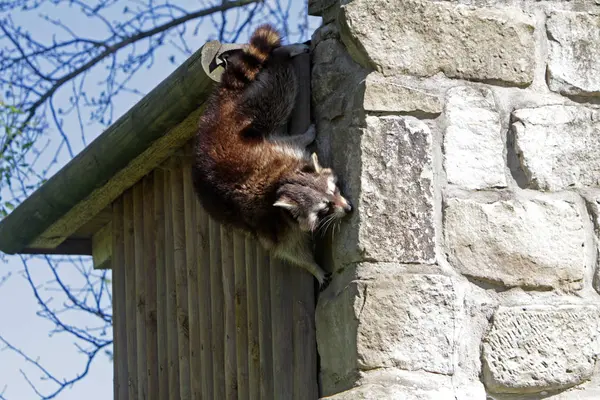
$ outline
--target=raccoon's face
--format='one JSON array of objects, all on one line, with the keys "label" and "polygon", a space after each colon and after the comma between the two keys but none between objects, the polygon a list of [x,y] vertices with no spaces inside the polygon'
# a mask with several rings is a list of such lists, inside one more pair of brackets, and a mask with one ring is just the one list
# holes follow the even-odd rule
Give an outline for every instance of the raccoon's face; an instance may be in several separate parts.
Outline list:
[{"label": "raccoon's face", "polygon": [[284,208],[296,219],[302,231],[311,232],[320,227],[325,227],[335,220],[343,217],[353,210],[351,203],[341,195],[337,182],[337,177],[331,169],[320,167],[315,155],[313,155],[313,166],[298,174],[292,183],[284,184],[278,191],[278,199],[273,206]]}]

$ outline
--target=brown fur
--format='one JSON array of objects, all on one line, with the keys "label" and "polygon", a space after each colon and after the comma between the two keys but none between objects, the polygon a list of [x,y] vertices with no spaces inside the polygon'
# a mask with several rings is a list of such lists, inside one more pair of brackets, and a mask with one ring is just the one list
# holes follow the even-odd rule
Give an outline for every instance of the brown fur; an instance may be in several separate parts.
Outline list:
[{"label": "brown fur", "polygon": [[277,255],[305,268],[315,275],[323,286],[329,279],[314,261],[306,233],[314,231],[326,216],[339,217],[352,208],[335,187],[335,176],[331,170],[321,168],[315,158],[311,160],[304,150],[314,137],[314,127],[298,138],[280,136],[288,121],[295,101],[297,81],[290,62],[290,53],[272,51],[280,46],[280,36],[272,27],[265,25],[255,31],[246,50],[230,55],[220,83],[211,97],[206,110],[200,121],[196,142],[193,175],[194,187],[204,207],[215,220],[245,231],[259,238],[263,244]]}]

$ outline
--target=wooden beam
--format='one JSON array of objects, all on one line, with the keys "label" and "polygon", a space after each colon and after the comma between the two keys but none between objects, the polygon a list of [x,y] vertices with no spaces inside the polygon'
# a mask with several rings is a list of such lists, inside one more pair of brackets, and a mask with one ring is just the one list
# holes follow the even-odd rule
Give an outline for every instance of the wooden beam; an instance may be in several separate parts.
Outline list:
[{"label": "wooden beam", "polygon": [[112,209],[112,225],[114,228],[114,233],[111,237],[114,251],[112,270],[112,297],[114,344],[113,342],[114,354],[114,379],[115,383],[114,394],[115,400],[124,400],[128,399],[129,385],[127,342],[127,323],[126,284],[124,236],[124,209],[123,198],[121,197],[114,202]]},{"label": "wooden beam", "polygon": [[176,308],[179,362],[179,375],[180,397],[183,400],[191,400],[190,365],[189,311],[188,300],[188,276],[186,258],[185,221],[184,192],[183,175],[181,164],[180,166],[170,171],[171,177],[171,197],[173,225],[173,234],[171,238],[173,242],[174,262],[176,290]]},{"label": "wooden beam", "polygon": [[133,188],[133,215],[134,237],[135,290],[135,300],[136,312],[135,316],[136,326],[137,368],[138,396],[139,400],[144,400],[148,398],[148,383],[146,337],[148,328],[146,322],[146,315],[147,297],[146,282],[148,278],[145,266],[144,229],[144,197],[143,182],[139,181]]},{"label": "wooden beam", "polygon": [[223,311],[224,323],[224,361],[225,383],[225,399],[238,399],[237,382],[236,340],[235,301],[235,275],[233,234],[230,227],[221,225],[220,241],[221,257],[222,289],[224,297],[224,307]]},{"label": "wooden beam", "polygon": [[214,399],[225,399],[225,359],[224,355],[225,351],[224,336],[225,327],[223,285],[221,249],[221,240],[220,225],[211,218],[209,222],[210,248],[210,274],[211,296],[212,334],[213,383]]},{"label": "wooden beam", "polygon": [[164,199],[165,243],[165,270],[167,298],[166,308],[167,338],[168,347],[167,350],[169,399],[180,399],[179,358],[179,342],[177,312],[177,291],[175,267],[175,252],[173,236],[173,206],[171,193],[173,184],[172,181],[172,175],[169,170],[165,168],[163,193]]},{"label": "wooden beam", "polygon": [[155,237],[156,243],[155,252],[157,275],[157,329],[158,373],[159,399],[169,399],[168,357],[168,350],[169,346],[167,320],[168,322],[167,293],[167,281],[165,245],[166,236],[165,233],[165,203],[164,199],[165,171],[158,169],[154,171],[154,184],[155,220],[156,224],[155,229]]},{"label": "wooden beam", "polygon": [[271,266],[268,252],[261,246],[257,244],[257,258],[256,265],[257,279],[259,332],[260,362],[260,399],[274,399],[274,382],[273,355],[271,305]]},{"label": "wooden beam", "polygon": [[25,248],[20,251],[21,254],[46,254],[51,255],[55,254],[60,255],[86,255],[91,256],[93,253],[92,239],[81,239],[69,238],[53,249],[34,247],[29,247]]},{"label": "wooden beam", "polygon": [[235,316],[236,348],[237,374],[238,400],[249,400],[249,367],[248,334],[248,315],[246,269],[246,262],[245,257],[246,253],[245,242],[245,236],[240,232],[234,232],[233,243],[233,248],[228,251],[233,251],[235,270],[234,276],[235,288],[234,294]]},{"label": "wooden beam", "polygon": [[203,372],[201,366],[201,328],[198,301],[200,296],[197,273],[198,253],[201,249],[196,246],[197,240],[197,234],[196,195],[194,191],[191,177],[192,172],[190,163],[185,163],[183,169],[179,172],[183,174],[183,189],[185,221],[184,227],[185,233],[186,260],[188,296],[189,336],[189,359],[191,400],[200,400],[202,397],[202,376]]},{"label": "wooden beam", "polygon": [[136,289],[134,229],[133,192],[129,189],[123,193],[123,231],[125,271],[126,291],[126,325],[127,355],[128,359],[127,364],[128,378],[127,382],[128,388],[128,399],[138,399],[137,362],[137,355],[136,312]]},{"label": "wooden beam", "polygon": [[195,201],[196,211],[197,232],[196,239],[196,246],[198,250],[197,271],[198,288],[199,292],[198,305],[200,320],[201,359],[202,383],[202,399],[214,399],[213,380],[214,368],[212,356],[212,349],[213,345],[212,338],[212,322],[213,318],[211,308],[211,289],[210,267],[211,263],[210,254],[210,236],[209,219],[208,215],[198,200]]},{"label": "wooden beam", "polygon": [[194,111],[182,122],[155,142],[141,154],[130,162],[101,187],[93,191],[84,199],[76,204],[59,219],[33,241],[32,245],[41,248],[53,248],[62,242],[119,196],[122,192],[133,185],[153,169],[157,167],[170,156],[187,143],[196,132],[198,119],[202,113],[203,107]]},{"label": "wooden beam", "polygon": [[159,400],[158,361],[158,353],[157,298],[157,266],[155,249],[157,244],[156,241],[156,230],[154,189],[155,181],[155,173],[150,173],[142,180],[143,188],[143,242],[144,260],[143,262],[146,276],[145,283],[146,298],[145,311],[146,339],[146,358],[147,400]]},{"label": "wooden beam", "polygon": [[112,235],[112,223],[108,223],[92,236],[92,249],[93,265],[94,269],[111,269],[111,264],[113,244]]},{"label": "wooden beam", "polygon": [[258,285],[257,275],[258,273],[257,266],[257,242],[253,239],[247,236],[245,246],[246,278],[247,293],[248,323],[248,333],[249,385],[249,400],[260,400],[260,363],[259,320]]}]

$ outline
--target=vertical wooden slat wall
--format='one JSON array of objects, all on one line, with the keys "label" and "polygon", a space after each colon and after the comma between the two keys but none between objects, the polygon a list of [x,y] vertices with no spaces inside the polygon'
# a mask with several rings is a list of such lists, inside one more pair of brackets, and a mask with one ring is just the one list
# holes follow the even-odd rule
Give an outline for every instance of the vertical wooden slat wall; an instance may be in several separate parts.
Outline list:
[{"label": "vertical wooden slat wall", "polygon": [[127,399],[129,395],[129,381],[130,377],[128,373],[127,326],[127,309],[126,304],[127,293],[125,264],[124,221],[124,205],[123,196],[115,201],[113,205],[112,228],[112,247],[113,251],[112,256],[112,274],[113,288],[112,292],[113,306],[113,337],[118,338],[114,343],[114,384],[115,388],[114,399]]},{"label": "vertical wooden slat wall", "polygon": [[211,219],[199,204],[193,191],[189,157],[177,155],[125,192],[113,205],[113,293],[115,328],[115,396],[116,400],[141,399],[177,400],[182,399],[314,400],[318,398],[316,348],[314,318],[314,282],[307,272],[270,259],[268,253],[252,239],[222,227]]}]

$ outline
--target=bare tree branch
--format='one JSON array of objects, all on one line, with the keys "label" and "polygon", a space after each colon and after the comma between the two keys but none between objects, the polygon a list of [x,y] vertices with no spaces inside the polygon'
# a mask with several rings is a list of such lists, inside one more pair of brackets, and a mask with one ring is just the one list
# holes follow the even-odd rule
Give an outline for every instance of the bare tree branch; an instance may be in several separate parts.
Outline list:
[{"label": "bare tree branch", "polygon": [[[104,51],[92,58],[82,65],[59,78],[53,78],[40,72],[38,68],[31,63],[30,56],[25,53],[14,36],[7,30],[0,21],[0,28],[6,37],[11,41],[17,49],[22,58],[37,75],[45,81],[52,82],[52,86],[47,90],[26,110],[27,116],[21,125],[17,130],[23,130],[35,115],[39,107],[47,101],[61,86],[75,78],[84,72],[90,69],[110,55],[134,43],[166,31],[192,20],[219,12],[223,13],[230,9],[244,6],[249,4],[261,2],[263,0],[239,0],[235,1],[225,1],[220,5],[199,10],[192,12],[149,30],[145,31],[139,32],[111,45],[106,44],[108,41],[102,44],[94,41],[86,41],[84,42],[105,47]],[[5,141],[0,149],[0,158],[7,151],[8,147],[12,144],[13,140],[9,138]]]},{"label": "bare tree branch", "polygon": [[[53,260],[49,257],[44,257],[48,267],[54,279],[43,285],[36,283],[31,273],[27,258],[20,256],[23,266],[23,276],[28,283],[37,302],[40,307],[39,316],[51,322],[55,326],[51,334],[67,334],[73,336],[76,340],[75,345],[79,352],[85,356],[86,360],[80,370],[70,378],[60,378],[54,374],[38,360],[31,357],[25,352],[0,335],[0,344],[4,344],[2,349],[14,352],[36,368],[40,374],[40,379],[54,383],[54,389],[47,391],[41,391],[21,369],[21,375],[40,399],[54,399],[62,392],[87,376],[91,365],[96,356],[103,351],[107,351],[112,345],[112,339],[109,334],[112,324],[111,303],[109,294],[110,290],[107,280],[107,271],[94,271],[92,267],[82,259],[72,264],[73,260],[68,260],[67,268],[77,267],[83,279],[83,286],[75,287],[64,282],[59,272],[60,260]],[[97,317],[98,325],[94,326],[78,327],[71,324],[65,319],[66,311],[72,312],[76,311]],[[57,294],[65,298],[58,307],[52,306],[57,300]],[[42,291],[54,294],[50,296],[45,296]]]}]

